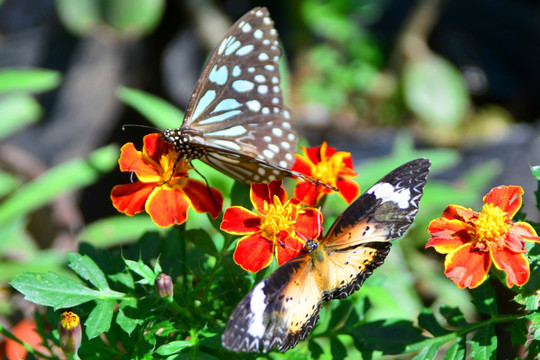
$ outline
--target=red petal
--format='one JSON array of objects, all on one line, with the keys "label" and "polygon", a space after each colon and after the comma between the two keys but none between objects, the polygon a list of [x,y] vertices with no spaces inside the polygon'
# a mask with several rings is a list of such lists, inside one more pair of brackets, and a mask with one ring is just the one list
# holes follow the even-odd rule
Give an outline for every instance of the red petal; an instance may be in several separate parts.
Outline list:
[{"label": "red petal", "polygon": [[209,212],[213,219],[216,219],[220,213],[223,205],[223,196],[217,189],[210,187],[210,188],[204,183],[200,181],[188,178],[186,183],[182,189],[191,202],[191,204],[196,212],[203,213]]},{"label": "red petal", "polygon": [[126,143],[121,149],[121,154],[119,160],[119,166],[121,171],[125,172],[130,171],[134,171],[140,179],[147,183],[154,182],[158,183],[161,179],[160,174],[160,166],[147,157],[143,156],[141,152],[137,151],[132,143]]},{"label": "red petal", "polygon": [[354,181],[346,179],[338,179],[336,186],[340,190],[339,195],[343,197],[347,202],[347,203],[351,203],[358,195],[360,191],[360,188],[358,184]]},{"label": "red petal", "polygon": [[273,243],[264,238],[258,233],[241,238],[238,242],[233,257],[234,261],[245,270],[252,272],[257,272],[263,268],[267,267],[271,262],[273,258]]},{"label": "red petal", "polygon": [[272,180],[269,184],[259,183],[251,183],[250,197],[253,204],[259,213],[264,214],[264,203],[274,204],[274,195],[277,195],[283,205],[287,199],[287,195],[285,191],[282,186],[282,180]]},{"label": "red petal", "polygon": [[157,186],[153,183],[147,184],[138,181],[131,184],[118,185],[113,188],[111,192],[111,198],[113,205],[117,210],[130,216],[144,211],[147,199],[155,188]]},{"label": "red petal", "polygon": [[186,195],[182,191],[167,189],[163,187],[158,187],[150,196],[146,205],[146,211],[151,216],[154,223],[161,227],[167,227],[176,224],[183,224],[187,219],[187,211],[190,205]]},{"label": "red petal", "polygon": [[284,236],[282,240],[276,245],[277,259],[279,266],[286,262],[296,257],[301,254],[302,250],[304,247],[304,243],[293,237],[289,236]]},{"label": "red petal", "polygon": [[524,190],[519,186],[499,186],[492,189],[484,198],[484,202],[492,204],[497,206],[507,213],[507,216],[510,220],[517,212],[522,204],[522,197]]},{"label": "red petal", "polygon": [[535,242],[540,242],[540,238],[537,234],[535,230],[529,223],[523,222],[515,222],[517,223],[513,223],[513,225],[511,229],[510,228],[510,232],[520,236],[523,240]]},{"label": "red petal", "polygon": [[520,253],[514,253],[504,248],[501,250],[493,250],[491,254],[494,264],[498,269],[506,272],[507,277],[506,281],[509,288],[514,285],[521,286],[527,282],[530,275],[529,264],[524,254]]},{"label": "red petal", "polygon": [[299,172],[306,175],[310,176],[312,173],[311,165],[312,165],[307,158],[300,155],[296,154],[295,155],[296,159],[291,169],[293,171]]},{"label": "red petal", "polygon": [[154,133],[146,135],[143,139],[143,152],[148,156],[154,161],[159,164],[161,155],[168,153],[168,144],[164,142],[163,138],[162,138],[161,134]]},{"label": "red petal", "polygon": [[311,208],[303,208],[301,213],[297,216],[295,227],[295,231],[299,237],[306,241],[316,238],[322,231],[322,215],[317,209]]},{"label": "red petal", "polygon": [[257,214],[253,213],[242,207],[237,206],[233,206],[226,209],[225,213],[224,213],[222,222],[220,226],[220,229],[229,233],[239,235],[243,235],[253,233],[260,229],[260,218]]},{"label": "red petal", "polygon": [[[317,195],[315,192],[316,190],[316,186],[312,184],[304,182],[299,182],[296,186],[294,190],[294,197],[302,202],[307,206],[315,206],[317,202],[320,197],[320,191],[317,191]],[[317,190],[321,190],[325,187],[319,186]]]},{"label": "red petal", "polygon": [[[322,150],[326,150],[327,144],[326,146],[326,142],[324,142],[321,146],[313,147],[305,149],[305,153],[311,162],[315,165],[316,165],[320,162],[322,157],[321,157]],[[323,146],[326,149],[322,149]]]},{"label": "red petal", "polygon": [[428,231],[431,235],[431,239],[425,245],[426,248],[433,246],[438,253],[446,254],[471,241],[469,233],[471,226],[468,224],[459,220],[451,220],[444,218],[438,218],[433,220],[432,220],[428,227]]},{"label": "red petal", "polygon": [[465,244],[447,255],[445,261],[445,275],[453,281],[460,288],[475,288],[485,281],[491,264],[491,257],[489,256],[489,252],[475,251],[471,245],[472,244]]}]

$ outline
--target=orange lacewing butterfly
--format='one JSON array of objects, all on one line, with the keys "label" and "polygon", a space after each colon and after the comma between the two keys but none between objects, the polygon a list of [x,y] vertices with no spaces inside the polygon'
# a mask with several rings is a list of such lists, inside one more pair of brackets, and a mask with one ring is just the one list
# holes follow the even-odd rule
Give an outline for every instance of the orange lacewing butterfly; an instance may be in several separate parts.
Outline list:
[{"label": "orange lacewing butterfly", "polygon": [[163,132],[162,137],[173,146],[176,152],[190,160],[199,159],[236,180],[248,184],[252,182],[264,182],[289,176],[293,176],[315,184],[315,180],[303,174],[291,171],[297,144],[297,135],[293,127],[289,111],[283,102],[283,97],[280,85],[281,81],[278,61],[281,55],[277,32],[266,8],[260,7],[249,11],[231,27],[212,54],[198,82],[189,102],[182,125],[177,129],[168,129]]},{"label": "orange lacewing butterfly", "polygon": [[225,348],[237,352],[266,352],[274,347],[283,352],[297,345],[298,341],[305,339],[317,322],[322,301],[346,298],[359,289],[365,280],[372,274],[373,270],[382,264],[390,249],[390,241],[403,236],[415,219],[430,165],[430,160],[422,158],[406,163],[389,173],[352,203],[336,220],[321,242],[308,241],[303,254],[282,265],[255,286],[242,300],[232,314],[222,337],[222,343]]}]

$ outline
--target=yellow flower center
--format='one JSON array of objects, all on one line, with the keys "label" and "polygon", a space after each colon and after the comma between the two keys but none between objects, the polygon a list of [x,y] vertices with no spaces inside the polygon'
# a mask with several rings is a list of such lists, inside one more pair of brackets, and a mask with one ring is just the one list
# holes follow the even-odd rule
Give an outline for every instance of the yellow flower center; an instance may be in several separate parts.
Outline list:
[{"label": "yellow flower center", "polygon": [[328,184],[335,186],[338,178],[339,174],[345,166],[344,158],[347,154],[342,152],[338,152],[329,157],[322,156],[321,161],[317,164],[311,164],[311,170],[313,178],[318,179]]},{"label": "yellow flower center", "polygon": [[63,313],[62,314],[60,318],[60,323],[63,328],[67,330],[71,330],[75,328],[79,325],[80,321],[80,320],[77,314],[68,311]]},{"label": "yellow flower center", "polygon": [[161,155],[160,161],[161,169],[161,174],[162,184],[171,188],[177,185],[181,186],[184,181],[183,181],[191,167],[188,161],[183,157],[176,163],[179,154],[174,151],[170,150],[165,154]]},{"label": "yellow flower center", "polygon": [[474,227],[471,234],[475,240],[479,243],[476,247],[481,248],[496,246],[497,248],[501,248],[503,244],[506,235],[511,226],[511,224],[507,222],[507,213],[500,208],[492,204],[487,203],[483,207],[477,219],[474,223]]},{"label": "yellow flower center", "polygon": [[264,215],[261,214],[261,223],[260,227],[262,236],[270,241],[275,242],[276,240],[276,236],[282,231],[286,231],[290,234],[292,234],[291,230],[294,228],[298,214],[297,207],[289,202],[287,202],[283,205],[277,196],[274,194],[273,204],[264,203]]}]

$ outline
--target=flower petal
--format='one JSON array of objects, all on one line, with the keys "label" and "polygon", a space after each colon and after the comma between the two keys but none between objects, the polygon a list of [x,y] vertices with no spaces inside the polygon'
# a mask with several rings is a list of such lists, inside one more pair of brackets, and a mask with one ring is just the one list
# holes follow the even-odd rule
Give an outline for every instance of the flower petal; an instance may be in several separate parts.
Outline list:
[{"label": "flower petal", "polygon": [[303,208],[298,216],[296,220],[295,227],[295,231],[297,235],[301,238],[306,241],[316,238],[322,231],[322,215],[317,209],[313,208]]},{"label": "flower petal", "polygon": [[489,252],[475,251],[471,244],[465,244],[447,255],[445,259],[445,275],[455,283],[460,288],[475,288],[485,281],[491,264],[491,257],[489,256]]},{"label": "flower petal", "polygon": [[143,141],[143,153],[150,157],[154,162],[159,163],[162,155],[167,153],[169,149],[169,145],[165,142],[160,134],[156,133],[152,133],[144,136]]},{"label": "flower petal", "polygon": [[351,203],[358,195],[360,191],[360,188],[358,184],[354,181],[347,179],[343,178],[338,180],[336,184],[336,187],[340,190],[339,195],[344,198],[347,202],[347,203]]},{"label": "flower petal", "polygon": [[457,219],[467,223],[471,224],[479,217],[479,212],[473,211],[472,209],[463,207],[458,205],[449,205],[443,213],[443,217],[451,219]]},{"label": "flower petal", "polygon": [[510,232],[513,232],[520,235],[523,240],[535,242],[540,242],[540,238],[537,234],[535,230],[529,223],[525,222],[514,222]]},{"label": "flower petal", "polygon": [[274,204],[274,195],[277,195],[283,205],[287,199],[287,194],[282,186],[282,180],[274,180],[267,184],[263,183],[251,183],[251,187],[250,196],[252,203],[259,213],[265,214],[264,209],[264,203]]},{"label": "flower petal", "polygon": [[490,203],[497,206],[507,213],[507,217],[510,219],[517,213],[522,204],[522,196],[524,192],[520,186],[499,186],[492,189],[484,198],[484,203]]},{"label": "flower petal", "polygon": [[281,265],[286,262],[296,257],[301,254],[304,247],[304,243],[293,237],[287,235],[286,231],[282,233],[284,233],[282,238],[276,245],[276,253],[278,264]]},{"label": "flower petal", "polygon": [[204,183],[200,181],[188,178],[182,189],[183,191],[189,199],[195,211],[201,213],[209,212],[213,219],[216,219],[220,213],[223,205],[223,197],[219,190],[211,187],[210,188]]},{"label": "flower petal", "polygon": [[[299,172],[308,176],[312,175],[312,164],[307,157],[301,155],[295,154],[296,159],[291,169],[293,171]],[[305,148],[301,148],[304,150],[304,154],[306,152]]]},{"label": "flower petal", "polygon": [[267,267],[271,262],[273,258],[273,243],[261,236],[259,232],[258,233],[241,238],[238,242],[233,257],[234,261],[245,270],[252,272],[257,272],[263,268]]},{"label": "flower petal", "polygon": [[139,179],[140,180],[146,183],[159,182],[161,178],[160,175],[160,166],[147,157],[135,149],[133,143],[126,143],[121,149],[121,154],[118,162],[121,171],[125,172],[134,171]]},{"label": "flower petal", "polygon": [[443,217],[432,220],[428,227],[428,230],[432,238],[426,243],[425,248],[433,246],[438,253],[446,254],[471,241],[469,233],[471,229],[471,225],[456,219],[451,220]]},{"label": "flower petal", "polygon": [[491,256],[497,269],[505,271],[506,275],[506,281],[509,288],[514,285],[521,286],[528,281],[530,274],[528,261],[523,253],[514,253],[503,247],[503,250],[494,250],[491,252]]},{"label": "flower petal", "polygon": [[146,211],[151,217],[154,223],[161,227],[167,227],[176,224],[181,224],[185,222],[188,216],[187,211],[190,205],[190,203],[185,194],[181,191],[170,189],[163,187],[158,187],[149,197],[146,206]]},{"label": "flower petal", "polygon": [[[299,182],[296,186],[294,190],[294,197],[305,204],[307,206],[315,206],[322,193],[318,190],[316,194],[316,186],[312,184],[305,182]],[[325,187],[319,186],[320,191]]]},{"label": "flower petal", "polygon": [[111,199],[114,207],[119,211],[130,216],[144,211],[147,199],[155,188],[157,186],[152,183],[148,184],[139,181],[130,184],[116,185],[111,192]]},{"label": "flower petal", "polygon": [[242,207],[238,206],[234,206],[227,208],[224,214],[220,229],[229,233],[237,235],[243,235],[252,233],[257,232],[260,228],[260,217],[256,214]]}]

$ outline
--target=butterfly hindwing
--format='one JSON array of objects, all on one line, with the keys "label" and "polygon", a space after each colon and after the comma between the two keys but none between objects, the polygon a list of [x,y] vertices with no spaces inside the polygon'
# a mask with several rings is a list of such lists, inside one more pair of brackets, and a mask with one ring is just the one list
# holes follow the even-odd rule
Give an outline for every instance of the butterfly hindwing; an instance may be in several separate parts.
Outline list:
[{"label": "butterfly hindwing", "polygon": [[375,269],[383,263],[390,249],[390,241],[403,235],[414,221],[429,169],[430,163],[428,159],[417,159],[405,164],[388,174],[352,203],[334,223],[321,242],[309,241],[305,253],[281,266],[253,288],[240,303],[232,314],[222,338],[222,344],[231,351],[256,352],[261,350],[265,352],[275,347],[283,352],[295,346],[299,340],[304,339],[317,322],[321,303],[337,298],[346,298],[359,288]]}]

